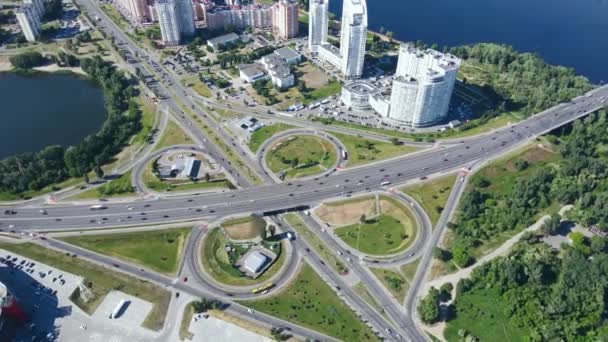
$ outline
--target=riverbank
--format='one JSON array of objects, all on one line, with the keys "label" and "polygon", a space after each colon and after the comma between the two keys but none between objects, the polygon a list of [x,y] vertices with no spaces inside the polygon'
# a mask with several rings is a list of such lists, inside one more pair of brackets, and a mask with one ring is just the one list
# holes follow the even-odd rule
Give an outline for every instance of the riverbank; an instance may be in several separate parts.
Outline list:
[{"label": "riverbank", "polygon": [[[57,72],[71,72],[77,74],[86,76],[86,74],[81,67],[64,67],[60,66],[56,64],[50,64],[45,66],[33,68],[33,70],[50,73]],[[16,70],[12,65],[8,59],[9,58],[0,58],[0,72],[11,72]]]}]

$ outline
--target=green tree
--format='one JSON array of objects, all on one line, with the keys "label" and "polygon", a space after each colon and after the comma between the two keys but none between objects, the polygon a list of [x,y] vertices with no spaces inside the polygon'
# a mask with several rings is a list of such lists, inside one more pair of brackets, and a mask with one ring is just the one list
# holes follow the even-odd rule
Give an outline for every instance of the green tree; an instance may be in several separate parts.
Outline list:
[{"label": "green tree", "polygon": [[438,321],[440,312],[439,307],[440,300],[440,295],[439,291],[435,287],[431,287],[428,294],[422,299],[420,301],[418,305],[417,310],[421,320],[425,323],[430,324],[434,323]]}]

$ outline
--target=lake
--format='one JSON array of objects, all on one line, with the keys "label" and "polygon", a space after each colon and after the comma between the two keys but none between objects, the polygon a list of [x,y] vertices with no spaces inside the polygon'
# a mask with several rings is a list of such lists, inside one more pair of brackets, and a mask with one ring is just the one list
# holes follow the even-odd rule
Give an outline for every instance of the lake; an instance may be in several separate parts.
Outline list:
[{"label": "lake", "polygon": [[65,147],[79,143],[86,136],[99,130],[107,117],[102,89],[94,82],[74,74],[62,73],[36,73],[32,75],[23,75],[15,73],[0,73],[0,118],[2,123],[0,127],[0,158],[23,152],[35,152],[49,145],[61,145]]},{"label": "lake", "polygon": [[[441,46],[453,46],[481,42],[492,42],[510,44],[520,51],[537,53],[549,63],[571,67],[595,83],[608,82],[608,0],[367,0],[369,25],[372,30],[377,31],[382,27],[393,32],[395,38],[404,41],[412,41],[421,40],[430,45],[436,43]],[[340,17],[341,13],[342,0],[330,0],[330,10]]]}]

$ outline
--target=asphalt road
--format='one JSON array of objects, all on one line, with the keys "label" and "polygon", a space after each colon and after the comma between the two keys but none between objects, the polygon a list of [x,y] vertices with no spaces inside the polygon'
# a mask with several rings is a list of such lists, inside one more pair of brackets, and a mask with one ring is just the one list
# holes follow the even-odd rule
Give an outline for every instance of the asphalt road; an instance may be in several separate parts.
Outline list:
[{"label": "asphalt road", "polygon": [[94,211],[83,205],[67,206],[58,205],[47,208],[48,215],[43,215],[35,208],[20,208],[16,215],[0,215],[0,229],[14,224],[14,230],[47,230],[73,228],[92,228],[186,221],[237,214],[262,212],[304,205],[313,205],[321,201],[379,189],[382,182],[391,182],[391,186],[432,174],[443,173],[471,165],[477,161],[497,157],[522,145],[535,137],[602,107],[601,101],[608,97],[608,85],[570,103],[560,105],[515,125],[501,129],[489,134],[448,146],[443,146],[366,166],[343,170],[326,177],[303,180],[295,180],[286,184],[271,184],[236,190],[228,193],[189,196],[160,199],[143,203],[134,201],[135,210],[129,211],[125,204],[107,203],[107,209]]}]

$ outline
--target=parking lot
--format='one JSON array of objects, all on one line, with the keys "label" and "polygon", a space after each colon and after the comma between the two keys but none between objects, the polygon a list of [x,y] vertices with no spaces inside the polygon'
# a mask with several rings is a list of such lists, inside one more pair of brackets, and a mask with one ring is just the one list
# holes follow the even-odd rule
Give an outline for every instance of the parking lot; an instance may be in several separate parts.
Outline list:
[{"label": "parking lot", "polygon": [[[18,329],[15,341],[64,341],[68,342],[93,341],[133,342],[146,341],[163,341],[159,333],[142,328],[141,324],[151,309],[152,304],[117,291],[111,292],[99,306],[93,316],[89,316],[70,301],[70,296],[83,280],[82,278],[5,250],[0,249],[0,281],[6,285],[10,292],[14,295],[27,316],[27,322]],[[121,316],[116,319],[108,319],[109,315],[121,299],[126,299],[131,301]]]}]

